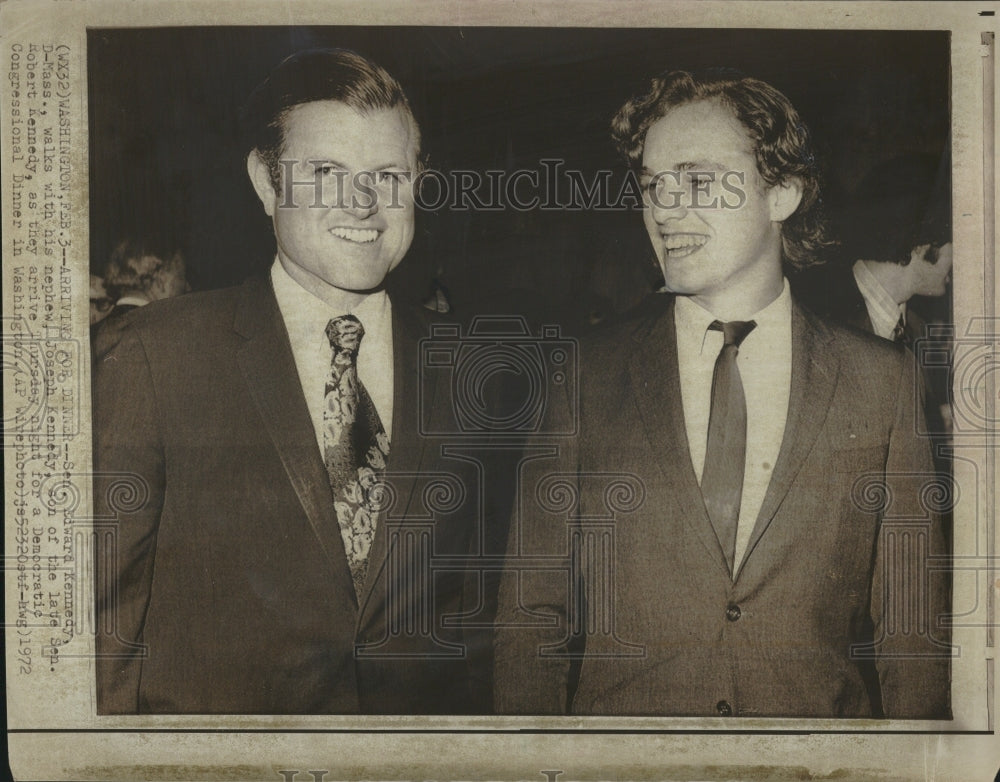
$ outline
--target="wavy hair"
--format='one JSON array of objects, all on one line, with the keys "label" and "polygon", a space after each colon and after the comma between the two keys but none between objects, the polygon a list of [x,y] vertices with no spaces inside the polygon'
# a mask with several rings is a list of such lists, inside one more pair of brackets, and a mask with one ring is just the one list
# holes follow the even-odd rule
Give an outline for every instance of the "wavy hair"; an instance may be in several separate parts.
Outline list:
[{"label": "wavy hair", "polygon": [[670,71],[652,79],[647,91],[630,99],[618,110],[611,123],[613,141],[619,151],[637,173],[641,168],[645,137],[650,126],[674,108],[697,101],[714,100],[729,108],[747,132],[751,141],[759,175],[769,187],[797,179],[802,189],[802,198],[797,210],[782,223],[783,259],[794,271],[822,263],[822,254],[830,245],[820,192],[820,174],[817,159],[812,148],[808,129],[786,96],[766,82],[728,70],[717,70],[699,74],[683,71]]}]

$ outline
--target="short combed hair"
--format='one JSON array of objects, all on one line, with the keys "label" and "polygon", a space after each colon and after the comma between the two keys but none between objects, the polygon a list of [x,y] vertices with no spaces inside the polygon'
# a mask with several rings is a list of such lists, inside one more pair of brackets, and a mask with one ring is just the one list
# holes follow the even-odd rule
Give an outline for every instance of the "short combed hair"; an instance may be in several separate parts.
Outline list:
[{"label": "short combed hair", "polygon": [[281,183],[280,159],[284,151],[287,117],[296,106],[317,101],[338,101],[361,113],[385,109],[402,108],[410,122],[416,154],[420,153],[420,130],[400,83],[381,66],[348,49],[311,49],[296,53],[283,60],[253,92],[243,108],[241,122],[247,153],[255,149],[267,166],[272,184],[277,190]]},{"label": "short combed hair", "polygon": [[808,129],[786,96],[766,82],[728,70],[715,70],[699,74],[683,71],[670,71],[652,79],[648,91],[630,99],[621,107],[612,120],[612,135],[616,146],[636,173],[641,169],[645,137],[651,125],[679,106],[700,101],[717,101],[731,110],[748,134],[751,141],[759,175],[768,186],[780,185],[794,179],[801,184],[802,198],[797,210],[782,223],[783,257],[796,270],[823,262],[822,253],[830,246],[820,196],[820,174],[817,159],[812,149]]}]

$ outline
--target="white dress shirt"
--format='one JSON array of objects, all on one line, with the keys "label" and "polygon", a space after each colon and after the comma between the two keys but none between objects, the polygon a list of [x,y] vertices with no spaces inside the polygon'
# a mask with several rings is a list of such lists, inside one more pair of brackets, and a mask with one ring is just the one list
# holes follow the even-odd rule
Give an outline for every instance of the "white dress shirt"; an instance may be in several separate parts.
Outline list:
[{"label": "white dress shirt", "polygon": [[325,329],[332,318],[351,313],[363,324],[365,332],[360,345],[357,362],[359,378],[370,395],[390,441],[392,436],[393,388],[393,357],[391,303],[384,291],[368,295],[350,313],[335,311],[323,301],[303,288],[285,270],[276,259],[271,270],[271,278],[278,305],[288,333],[297,370],[321,453],[323,448],[323,412],[326,381],[331,371],[332,349]]},{"label": "white dress shirt", "polygon": [[874,332],[879,336],[891,340],[895,329],[901,316],[905,321],[906,305],[897,303],[868,268],[864,261],[860,260],[853,265],[853,274],[859,290],[864,300]]},{"label": "white dress shirt", "polygon": [[115,306],[132,306],[139,307],[144,306],[150,303],[150,300],[141,296],[129,295],[124,295],[115,302]]},{"label": "white dress shirt", "polygon": [[[769,484],[782,442],[788,411],[791,374],[791,299],[787,279],[779,297],[750,318],[757,324],[740,345],[737,361],[747,406],[747,452],[735,550],[735,566],[738,570]],[[724,342],[723,332],[708,329],[716,317],[686,296],[677,296],[675,308],[678,363],[685,426],[694,471],[700,483],[704,468],[711,404],[711,389],[715,363]]]}]

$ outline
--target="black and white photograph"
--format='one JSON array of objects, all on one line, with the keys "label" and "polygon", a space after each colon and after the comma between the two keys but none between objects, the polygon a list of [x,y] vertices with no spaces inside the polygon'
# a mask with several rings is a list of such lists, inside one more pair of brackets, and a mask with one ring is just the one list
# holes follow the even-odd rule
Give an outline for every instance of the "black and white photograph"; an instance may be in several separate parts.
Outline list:
[{"label": "black and white photograph", "polygon": [[[994,383],[992,14],[936,25],[913,3],[914,24],[825,19],[867,4],[816,4],[815,14],[716,2],[702,23],[690,4],[627,3],[628,14],[517,3],[480,14],[341,13],[180,15],[116,25],[105,12],[76,17],[73,44],[7,42],[4,212],[5,432],[7,496],[8,729],[24,748],[63,737],[86,742],[87,763],[65,758],[17,779],[712,779],[968,779],[971,768],[1000,768],[993,732]],[[68,705],[21,706],[31,686]]]}]

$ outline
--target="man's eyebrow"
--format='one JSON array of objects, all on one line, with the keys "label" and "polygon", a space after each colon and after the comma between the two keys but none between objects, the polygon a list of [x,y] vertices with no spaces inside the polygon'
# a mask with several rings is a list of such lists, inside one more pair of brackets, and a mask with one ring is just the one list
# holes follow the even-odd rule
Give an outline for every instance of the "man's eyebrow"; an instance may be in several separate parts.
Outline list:
[{"label": "man's eyebrow", "polygon": [[724,171],[730,167],[721,163],[713,161],[695,161],[693,162],[683,162],[679,164],[677,170],[682,171]]},{"label": "man's eyebrow", "polygon": [[[307,160],[311,165],[331,165],[337,168],[350,171],[350,167],[346,164],[331,158],[312,157]],[[412,167],[408,164],[410,163],[394,161],[380,164],[365,170],[376,171],[380,171],[388,169],[397,169],[408,170]]]},{"label": "man's eyebrow", "polygon": [[686,161],[678,164],[676,167],[663,170],[653,171],[646,166],[641,167],[640,175],[653,177],[667,173],[694,171],[725,171],[730,169],[730,167],[722,163],[714,161]]},{"label": "man's eyebrow", "polygon": [[345,164],[332,158],[310,157],[307,162],[312,165],[331,165],[341,169],[348,170],[349,167]]}]

